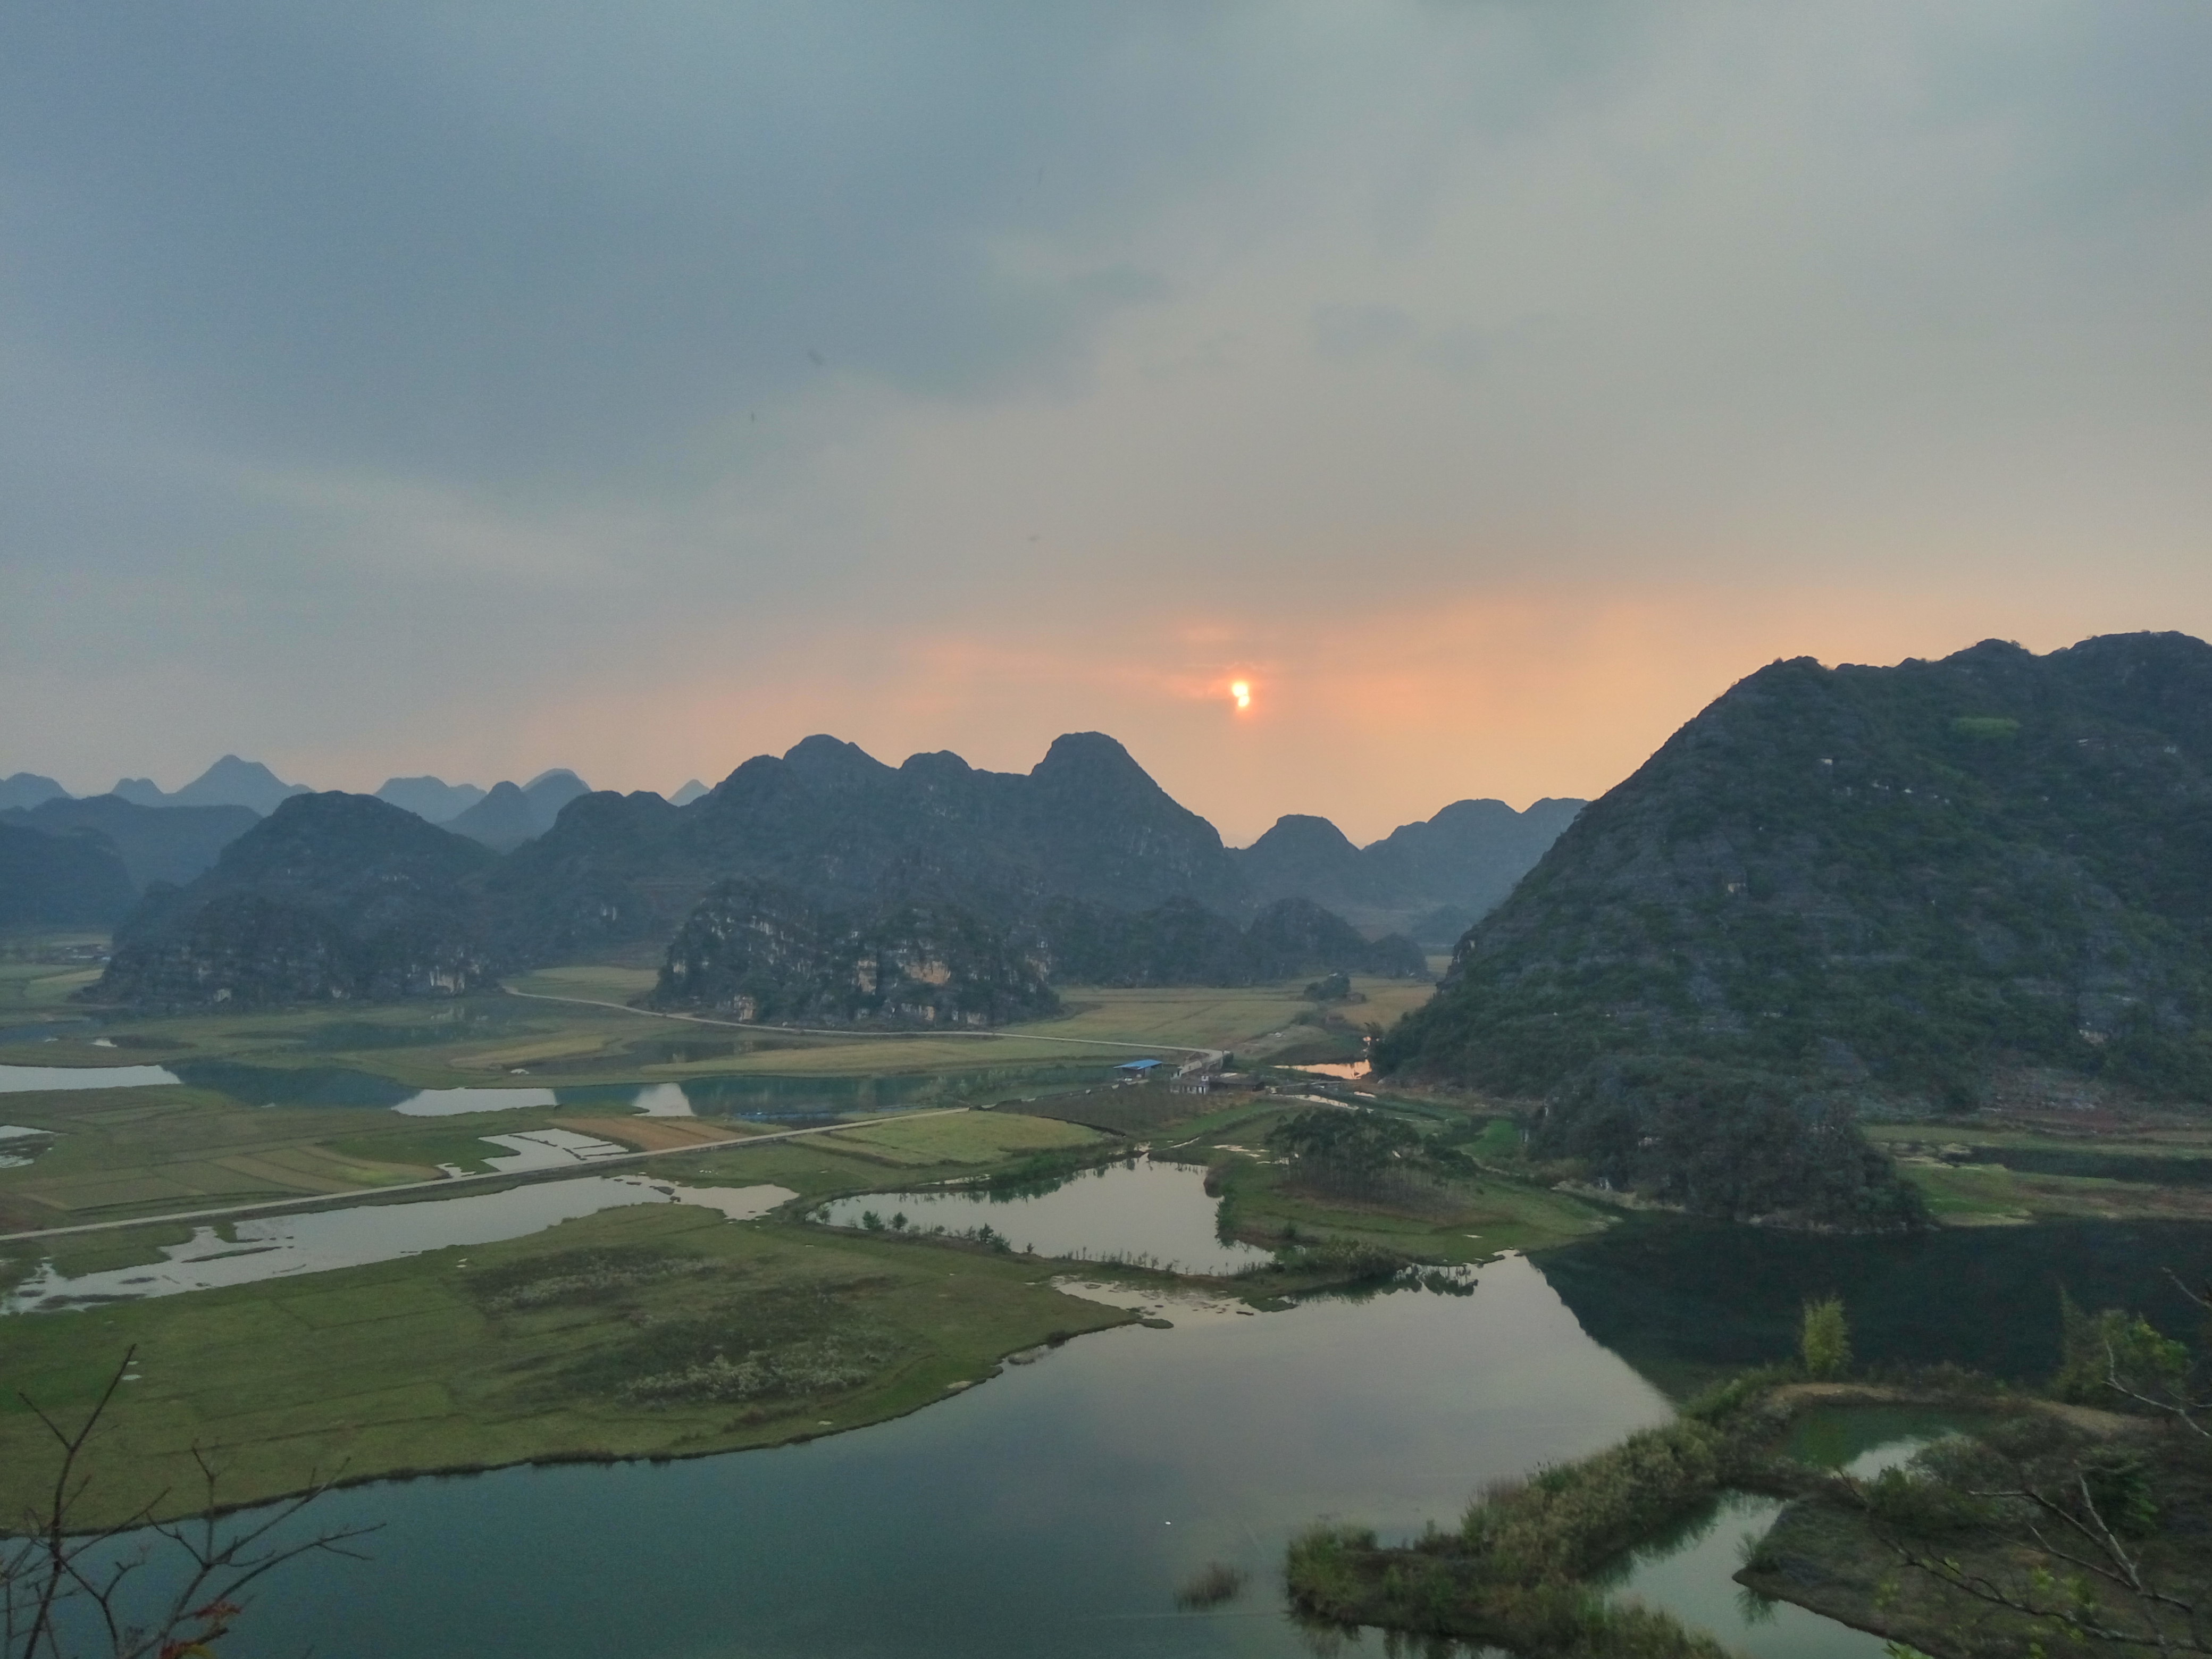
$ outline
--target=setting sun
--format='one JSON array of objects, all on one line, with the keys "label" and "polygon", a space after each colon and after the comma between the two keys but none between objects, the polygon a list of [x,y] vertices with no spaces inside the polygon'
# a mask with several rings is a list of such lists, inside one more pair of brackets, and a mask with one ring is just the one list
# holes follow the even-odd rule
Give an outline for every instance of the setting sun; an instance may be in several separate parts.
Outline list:
[{"label": "setting sun", "polygon": [[1249,709],[1251,703],[1251,688],[1249,683],[1242,680],[1232,683],[1229,690],[1237,707],[1240,710]]}]

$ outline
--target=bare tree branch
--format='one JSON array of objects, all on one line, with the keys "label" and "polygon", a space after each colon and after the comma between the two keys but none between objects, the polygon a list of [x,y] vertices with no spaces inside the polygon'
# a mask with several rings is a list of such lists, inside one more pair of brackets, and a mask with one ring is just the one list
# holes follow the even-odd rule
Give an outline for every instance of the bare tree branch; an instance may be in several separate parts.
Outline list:
[{"label": "bare tree branch", "polygon": [[[24,1533],[12,1542],[0,1540],[0,1659],[79,1659],[79,1650],[64,1645],[64,1609],[75,1603],[94,1626],[109,1659],[185,1659],[227,1632],[245,1609],[246,1589],[278,1567],[314,1552],[367,1559],[347,1544],[378,1528],[363,1526],[327,1530],[289,1545],[275,1541],[277,1531],[329,1492],[335,1481],[313,1477],[307,1489],[250,1522],[223,1522],[216,1517],[219,1470],[196,1446],[191,1452],[200,1475],[203,1503],[198,1515],[179,1522],[153,1522],[170,1495],[165,1490],[110,1527],[75,1532],[70,1518],[93,1482],[86,1452],[136,1358],[136,1347],[127,1351],[80,1426],[70,1431],[27,1395],[17,1396],[46,1428],[58,1449],[58,1464],[46,1506],[26,1513]],[[130,1617],[125,1594],[165,1544],[169,1559],[182,1558],[183,1578],[144,1624]],[[140,1534],[134,1552],[115,1556],[112,1547],[134,1532]]]}]

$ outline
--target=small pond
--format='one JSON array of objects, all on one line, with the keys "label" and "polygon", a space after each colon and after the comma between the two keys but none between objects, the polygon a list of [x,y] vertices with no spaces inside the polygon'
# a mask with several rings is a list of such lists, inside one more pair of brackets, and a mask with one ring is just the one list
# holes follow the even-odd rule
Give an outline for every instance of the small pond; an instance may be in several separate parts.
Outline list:
[{"label": "small pond", "polygon": [[735,1188],[694,1188],[637,1176],[577,1177],[476,1195],[349,1207],[198,1227],[188,1243],[162,1248],[166,1261],[66,1277],[46,1263],[0,1304],[0,1314],[37,1313],[251,1282],[391,1260],[441,1249],[514,1238],[606,1209],[643,1204],[685,1202],[705,1205],[738,1220],[761,1215],[795,1195],[772,1184]]},{"label": "small pond", "polygon": [[34,1127],[15,1125],[0,1124],[0,1169],[28,1165],[51,1141],[49,1132]]},{"label": "small pond", "polygon": [[1081,1261],[1119,1261],[1204,1274],[1227,1274],[1271,1261],[1270,1252],[1242,1243],[1221,1241],[1215,1231],[1218,1201],[1204,1191],[1204,1170],[1194,1166],[1139,1158],[1081,1172],[1045,1193],[962,1189],[879,1193],[834,1200],[813,1212],[814,1218],[832,1225],[865,1228],[872,1220],[887,1230],[975,1235],[986,1226],[1016,1250]]}]

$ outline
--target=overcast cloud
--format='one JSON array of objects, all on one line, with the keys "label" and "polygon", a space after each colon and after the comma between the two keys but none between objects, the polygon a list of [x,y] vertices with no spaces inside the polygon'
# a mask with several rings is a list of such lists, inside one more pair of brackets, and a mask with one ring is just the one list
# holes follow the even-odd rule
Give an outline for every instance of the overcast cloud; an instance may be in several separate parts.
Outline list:
[{"label": "overcast cloud", "polygon": [[[2006,635],[2042,649],[2115,628],[2212,629],[2211,9],[2132,3],[1048,5],[256,6],[11,7],[0,20],[0,761],[84,790],[139,772],[173,787],[230,749],[318,786],[368,788],[395,770],[490,781],[567,763],[601,785],[668,788],[826,728],[895,760],[918,748],[1026,768],[1059,730],[1104,728],[1235,839],[1292,810],[1325,811],[1364,838],[1463,794],[1597,793],[1734,678],[1778,654],[1887,661]],[[1224,695],[1237,676],[1260,688],[1242,720]]]}]

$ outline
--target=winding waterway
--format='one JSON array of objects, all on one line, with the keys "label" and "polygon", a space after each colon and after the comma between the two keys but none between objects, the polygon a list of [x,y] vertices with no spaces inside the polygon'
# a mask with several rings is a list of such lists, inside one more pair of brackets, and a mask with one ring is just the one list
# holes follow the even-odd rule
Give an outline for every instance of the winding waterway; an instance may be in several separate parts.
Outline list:
[{"label": "winding waterway", "polygon": [[[1780,1311],[1831,1287],[1863,1311],[1867,1348],[1879,1357],[1950,1310],[1951,1351],[2011,1376],[2033,1375],[2056,1345],[2056,1273],[2085,1300],[2150,1305],[2155,1267],[2212,1266],[2212,1228],[2035,1230],[1882,1243],[1781,1240],[1757,1232],[1638,1223],[1539,1263],[1512,1257],[1480,1267],[1472,1293],[1323,1297],[1271,1314],[1190,1296],[1154,1308],[1170,1328],[1129,1327],[1079,1339],[909,1417],[800,1445],[675,1462],[566,1466],[369,1486],[333,1494],[310,1513],[319,1526],[377,1525],[367,1563],[311,1558],[269,1581],[225,1650],[234,1659],[276,1659],[310,1648],[331,1659],[519,1653],[550,1659],[889,1659],[1038,1655],[1302,1659],[1311,1649],[1283,1609],[1279,1572],[1285,1545],[1304,1526],[1327,1516],[1403,1538],[1432,1522],[1449,1526],[1486,1481],[1588,1453],[1668,1415],[1667,1399],[1594,1329],[1658,1374],[1787,1351]],[[1881,1644],[1812,1614],[1741,1602],[1732,1583],[1740,1536],[1771,1521],[1760,1501],[1728,1498],[1708,1520],[1625,1565],[1619,1587],[1705,1624],[1759,1659],[1876,1659]],[[1935,1427],[1866,1418],[1806,1452],[1844,1463],[1886,1445],[1897,1456]],[[1243,1595],[1207,1613],[1178,1608],[1177,1586],[1216,1561],[1249,1575]],[[1054,1194],[977,1206],[1009,1238],[1051,1213]],[[1959,1317],[1957,1268],[1973,1261],[2001,1308]],[[1211,1227],[1211,1205],[1194,1184],[1178,1198],[1143,1188],[1181,1225]],[[1120,1166],[1060,1192],[1136,1194],[1152,1175]]]}]

